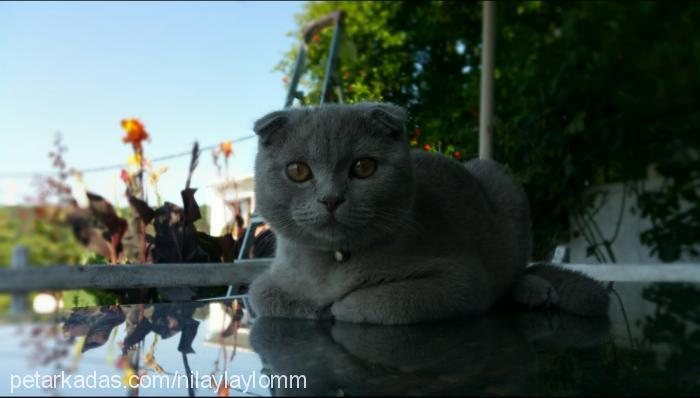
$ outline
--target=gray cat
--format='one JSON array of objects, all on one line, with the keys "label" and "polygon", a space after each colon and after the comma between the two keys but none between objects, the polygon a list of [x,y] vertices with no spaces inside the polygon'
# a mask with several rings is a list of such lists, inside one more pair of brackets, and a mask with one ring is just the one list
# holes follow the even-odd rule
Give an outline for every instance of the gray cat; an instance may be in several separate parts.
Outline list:
[{"label": "gray cat", "polygon": [[555,306],[579,315],[606,315],[610,297],[600,284],[581,275],[551,266],[526,267],[531,243],[529,205],[523,188],[493,161],[475,160],[464,165],[435,153],[409,149],[405,128],[406,112],[400,107],[382,103],[362,103],[353,105],[325,105],[272,112],[256,122],[254,128],[260,139],[255,168],[257,209],[277,235],[276,255],[270,270],[258,277],[250,286],[251,304],[259,316],[341,320],[360,323],[403,324],[443,319],[484,312],[507,296],[528,307]]}]

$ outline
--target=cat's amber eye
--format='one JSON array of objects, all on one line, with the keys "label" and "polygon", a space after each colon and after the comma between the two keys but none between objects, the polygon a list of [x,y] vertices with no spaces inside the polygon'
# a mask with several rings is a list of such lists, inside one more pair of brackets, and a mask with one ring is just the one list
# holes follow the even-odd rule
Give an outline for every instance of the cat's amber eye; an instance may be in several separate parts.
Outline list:
[{"label": "cat's amber eye", "polygon": [[353,165],[351,171],[351,175],[358,178],[365,178],[369,177],[375,173],[377,166],[376,160],[370,158],[364,158],[356,161]]},{"label": "cat's amber eye", "polygon": [[292,181],[297,182],[303,182],[308,180],[312,176],[310,167],[306,163],[300,162],[293,162],[288,164],[286,169],[287,175]]}]

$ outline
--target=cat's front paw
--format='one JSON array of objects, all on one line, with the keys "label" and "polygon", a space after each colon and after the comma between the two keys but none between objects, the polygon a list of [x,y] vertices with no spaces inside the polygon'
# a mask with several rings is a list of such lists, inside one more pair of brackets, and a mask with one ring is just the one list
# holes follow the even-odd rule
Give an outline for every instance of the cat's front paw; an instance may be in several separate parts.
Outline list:
[{"label": "cat's front paw", "polygon": [[345,298],[332,304],[330,308],[330,312],[335,319],[339,321],[359,323],[368,322],[367,317],[361,309],[354,303],[352,299]]},{"label": "cat's front paw", "polygon": [[250,288],[249,293],[251,304],[256,316],[265,317],[297,318],[312,319],[329,319],[331,316],[328,308],[319,307],[301,297],[295,296],[272,283],[267,275],[263,275],[254,281]]},{"label": "cat's front paw", "polygon": [[515,301],[530,308],[542,307],[547,308],[555,306],[559,302],[559,297],[554,287],[546,280],[535,275],[525,274],[518,281],[515,285],[512,292],[512,296]]},{"label": "cat's front paw", "polygon": [[332,315],[336,320],[340,321],[358,323],[363,323],[384,324],[389,325],[406,323],[402,319],[397,312],[388,312],[383,310],[385,306],[376,303],[373,305],[367,303],[363,296],[356,294],[351,294],[336,302],[329,308]]}]

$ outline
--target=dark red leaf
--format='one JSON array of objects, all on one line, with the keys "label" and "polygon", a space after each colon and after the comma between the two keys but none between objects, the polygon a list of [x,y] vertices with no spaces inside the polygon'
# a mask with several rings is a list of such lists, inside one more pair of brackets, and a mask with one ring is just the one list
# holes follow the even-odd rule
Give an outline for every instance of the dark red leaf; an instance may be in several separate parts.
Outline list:
[{"label": "dark red leaf", "polygon": [[155,216],[155,211],[144,201],[134,196],[129,192],[127,192],[127,195],[130,205],[134,208],[141,219],[145,224],[149,224]]}]

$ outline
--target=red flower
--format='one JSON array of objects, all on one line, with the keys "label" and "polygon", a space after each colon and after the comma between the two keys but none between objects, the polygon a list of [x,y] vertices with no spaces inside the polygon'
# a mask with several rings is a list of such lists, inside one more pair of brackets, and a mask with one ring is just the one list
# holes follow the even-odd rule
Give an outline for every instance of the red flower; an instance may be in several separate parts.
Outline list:
[{"label": "red flower", "polygon": [[343,79],[348,79],[351,75],[352,74],[348,71],[347,71],[343,73]]},{"label": "red flower", "polygon": [[461,158],[461,153],[458,151],[457,151],[454,153],[454,157],[458,159]]},{"label": "red flower", "polygon": [[421,134],[421,132],[419,128],[417,126],[414,130],[414,137],[419,137]]},{"label": "red flower", "polygon": [[431,146],[429,144],[425,144],[424,148],[426,151],[430,151],[431,150]]},{"label": "red flower", "polygon": [[125,356],[122,355],[117,359],[116,364],[115,364],[118,369],[124,369],[125,364],[126,360]]},{"label": "red flower", "polygon": [[122,169],[120,174],[120,178],[121,178],[123,182],[128,184],[130,180],[130,177],[128,173],[125,169]]}]

